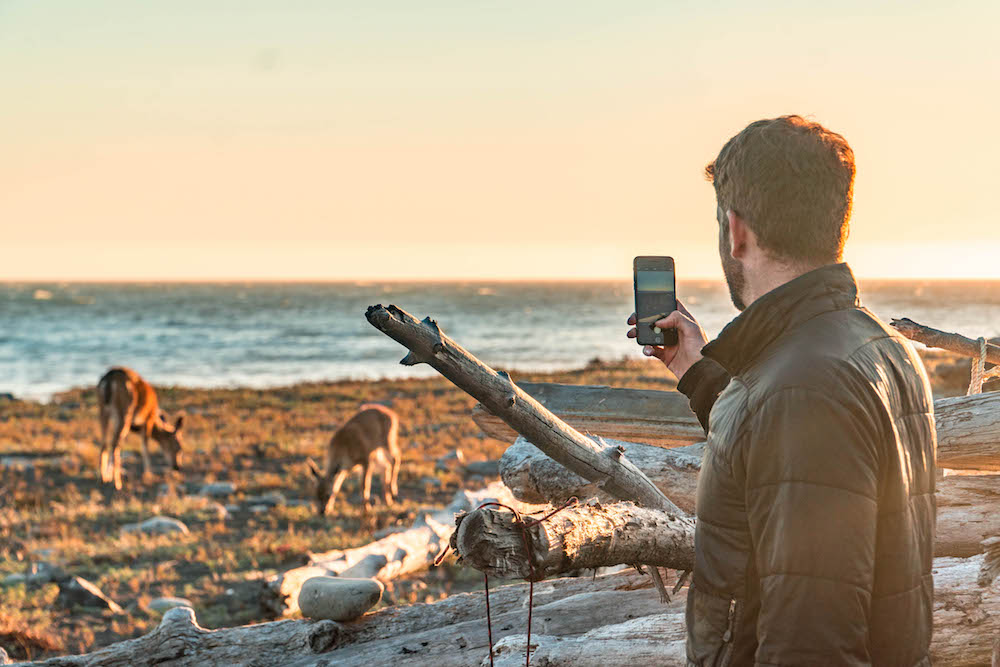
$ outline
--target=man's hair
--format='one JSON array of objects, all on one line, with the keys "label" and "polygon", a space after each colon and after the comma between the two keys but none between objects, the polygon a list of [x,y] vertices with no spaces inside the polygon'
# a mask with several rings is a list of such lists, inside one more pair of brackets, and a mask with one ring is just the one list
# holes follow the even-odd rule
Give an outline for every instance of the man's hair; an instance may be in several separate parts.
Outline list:
[{"label": "man's hair", "polygon": [[761,247],[775,258],[791,262],[816,265],[840,262],[849,229],[855,171],[853,151],[842,136],[797,115],[755,121],[727,142],[716,159],[705,168],[706,178],[714,184],[718,204],[723,212],[731,210],[744,219],[756,236]]}]

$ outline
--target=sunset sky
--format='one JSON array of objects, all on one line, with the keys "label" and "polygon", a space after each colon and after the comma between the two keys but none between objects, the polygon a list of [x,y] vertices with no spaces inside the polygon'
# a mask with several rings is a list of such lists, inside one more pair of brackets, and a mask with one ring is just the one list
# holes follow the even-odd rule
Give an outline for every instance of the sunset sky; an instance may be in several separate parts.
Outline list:
[{"label": "sunset sky", "polygon": [[1000,2],[783,3],[711,2],[427,2],[90,1],[0,0],[0,279],[174,279],[629,278],[634,254],[673,254],[679,277],[719,277],[713,192],[701,171],[725,141],[752,120],[789,113],[805,114],[844,134],[856,151],[858,171],[853,229],[846,256],[859,275],[871,277],[1000,277],[1000,215],[997,211],[1000,99]]}]

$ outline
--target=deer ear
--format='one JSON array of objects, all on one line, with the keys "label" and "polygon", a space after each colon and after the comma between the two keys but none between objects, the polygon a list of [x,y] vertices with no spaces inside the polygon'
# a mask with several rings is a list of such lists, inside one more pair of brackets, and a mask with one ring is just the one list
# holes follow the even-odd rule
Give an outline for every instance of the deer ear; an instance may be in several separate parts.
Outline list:
[{"label": "deer ear", "polygon": [[322,478],[322,474],[314,460],[311,458],[307,459],[307,463],[311,472],[317,479]]},{"label": "deer ear", "polygon": [[181,415],[176,418],[174,429],[175,427],[175,432],[181,430],[183,426],[184,421],[184,417],[185,416]]}]

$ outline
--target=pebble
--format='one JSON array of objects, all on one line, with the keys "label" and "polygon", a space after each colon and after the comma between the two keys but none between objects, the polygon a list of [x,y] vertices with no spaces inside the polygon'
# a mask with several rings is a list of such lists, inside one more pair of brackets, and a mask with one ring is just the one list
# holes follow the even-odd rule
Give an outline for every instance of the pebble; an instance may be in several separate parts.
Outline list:
[{"label": "pebble", "polygon": [[237,492],[237,487],[235,483],[228,481],[216,481],[218,482],[207,483],[202,486],[199,492],[200,495],[216,498],[227,498]]},{"label": "pebble", "polygon": [[109,598],[94,584],[78,576],[74,576],[60,583],[56,602],[65,607],[81,606],[108,609],[115,613],[124,613],[122,608],[115,602]]},{"label": "pebble", "polygon": [[170,609],[176,607],[193,607],[193,604],[188,600],[183,598],[169,597],[159,597],[151,600],[148,604],[148,608],[161,614]]},{"label": "pebble", "polygon": [[139,523],[127,524],[121,527],[121,532],[126,533],[135,533],[139,532],[152,535],[159,535],[173,533],[178,533],[185,534],[189,533],[188,527],[182,522],[175,518],[163,516],[156,516]]},{"label": "pebble", "polygon": [[259,496],[249,496],[245,498],[244,502],[249,505],[265,505],[271,507],[287,504],[287,500],[283,493],[277,492],[269,492]]},{"label": "pebble", "polygon": [[304,616],[315,619],[325,619],[337,621],[350,621],[361,616],[379,602],[384,591],[384,586],[375,579],[359,579],[319,576],[306,580],[299,593],[298,604]]}]

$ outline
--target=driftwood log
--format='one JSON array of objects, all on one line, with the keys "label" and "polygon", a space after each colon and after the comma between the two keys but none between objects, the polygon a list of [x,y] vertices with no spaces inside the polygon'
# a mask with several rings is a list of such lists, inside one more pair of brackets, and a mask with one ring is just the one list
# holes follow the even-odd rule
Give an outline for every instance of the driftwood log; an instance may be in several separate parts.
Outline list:
[{"label": "driftwood log", "polygon": [[[452,544],[461,561],[491,576],[538,580],[576,570],[636,563],[682,570],[692,570],[694,565],[694,520],[626,502],[603,505],[597,501],[564,509],[543,522],[528,521],[524,526],[516,522],[513,513],[488,508],[478,509],[459,517]],[[525,541],[523,531],[527,531],[529,540]]]},{"label": "driftwood log", "polygon": [[[584,433],[669,447],[689,445],[704,439],[704,431],[691,409],[685,396],[673,391],[642,390],[596,386],[569,385],[554,383],[519,383],[520,387],[570,426]],[[473,421],[490,437],[510,442],[518,437],[518,433],[480,405],[475,405],[472,414]]]},{"label": "driftwood log", "polygon": [[[931,661],[937,667],[969,667],[990,664],[996,638],[1000,632],[1000,585],[980,573],[994,569],[989,565],[996,555],[989,553],[968,559],[940,558],[934,561],[935,591]],[[532,662],[550,667],[630,667],[649,664],[679,667],[685,665],[684,652],[685,623],[683,613],[673,608],[661,609],[656,614],[598,628],[573,636],[554,636],[543,633],[532,635]],[[509,635],[495,645],[496,666],[511,667],[524,663],[525,635]],[[487,658],[481,665],[489,665]]]},{"label": "driftwood log", "polygon": [[[935,554],[941,556],[967,557],[981,552],[981,540],[1000,533],[1000,475],[986,474],[982,475],[949,475],[937,481],[938,518]],[[582,500],[592,498],[608,504],[615,500],[588,481],[566,469],[546,456],[523,438],[519,438],[501,457],[501,477],[515,497],[525,502],[558,505],[574,496]],[[701,445],[670,449],[650,445],[609,440],[609,444],[622,447],[630,459],[682,508],[692,510],[695,504],[697,479],[701,463]]]},{"label": "driftwood log", "polygon": [[[169,664],[173,667],[291,665],[306,667],[433,664],[437,667],[475,665],[487,654],[489,645],[485,619],[485,599],[482,591],[455,595],[435,603],[385,608],[352,622],[286,620],[212,631],[199,627],[191,608],[175,608],[166,613],[159,627],[141,638],[124,641],[85,655],[52,658],[26,665],[53,667],[123,667],[127,665]],[[535,585],[533,626],[549,635],[569,635],[665,610],[647,577],[631,570],[607,575],[550,580]],[[494,640],[524,629],[529,589],[526,583],[495,587],[490,593]]]},{"label": "driftwood log", "polygon": [[[660,443],[673,435],[678,443],[692,443],[704,439],[704,433],[693,414],[690,418],[678,416],[682,408],[690,413],[685,396],[676,392],[649,390],[613,389],[597,386],[534,383],[527,386],[548,401],[547,407],[557,414],[563,414],[587,424],[591,435],[654,444]],[[938,445],[938,465],[944,468],[973,470],[1000,470],[1000,391],[985,394],[938,399],[934,404]],[[496,418],[490,418],[481,411],[476,421],[488,435],[513,441],[517,434],[511,429],[500,430],[495,426]],[[599,396],[611,390],[616,397],[613,411],[598,405]],[[633,397],[637,408],[630,412],[623,408]],[[656,435],[648,438],[641,435],[645,427]],[[662,419],[658,416],[661,409],[665,415]]]},{"label": "driftwood log", "polygon": [[[917,323],[907,318],[891,320],[890,325],[907,338],[922,343],[928,347],[944,349],[966,357],[977,358],[981,355],[981,347],[979,341],[956,333],[946,332]],[[1000,364],[1000,346],[987,342],[987,353],[986,362]]]},{"label": "driftwood log", "polygon": [[[86,655],[54,658],[25,665],[53,667],[123,667],[127,665],[169,664],[174,667],[219,664],[248,667],[275,663],[299,667],[366,667],[371,664],[457,666],[489,662],[483,593],[459,594],[435,603],[385,608],[352,622],[289,620],[211,631],[199,627],[190,608],[168,610],[159,628],[140,638],[121,642]],[[629,571],[602,576],[559,579],[536,583],[532,643],[534,648],[532,663],[556,666],[632,667],[643,664],[682,665],[684,635],[684,592],[668,606],[662,605],[648,578]],[[966,559],[935,559],[935,588],[933,665],[946,667],[989,664],[995,638],[1000,632],[1000,584],[991,580],[998,568],[988,554]],[[524,664],[527,584],[499,587],[489,593],[498,665]]]},{"label": "driftwood log", "polygon": [[421,321],[394,306],[375,305],[368,308],[365,316],[372,325],[410,350],[400,362],[405,365],[427,363],[449,380],[478,400],[490,412],[500,418],[511,428],[527,437],[550,457],[582,476],[601,485],[607,492],[620,499],[633,501],[641,505],[684,514],[650,480],[615,447],[604,447],[570,427],[516,385],[506,373],[495,371],[484,364],[443,333],[437,323],[428,317]]},{"label": "driftwood log", "polygon": [[502,483],[494,482],[484,489],[477,491],[459,491],[444,509],[421,513],[410,528],[357,548],[333,551],[311,555],[309,564],[286,571],[271,579],[262,591],[261,604],[271,613],[288,615],[298,611],[298,596],[304,581],[315,576],[338,576],[350,578],[373,578],[385,582],[400,576],[427,569],[445,548],[454,529],[455,514],[472,511],[484,502],[498,501],[516,508],[520,511],[532,511],[539,508],[518,501]]}]

